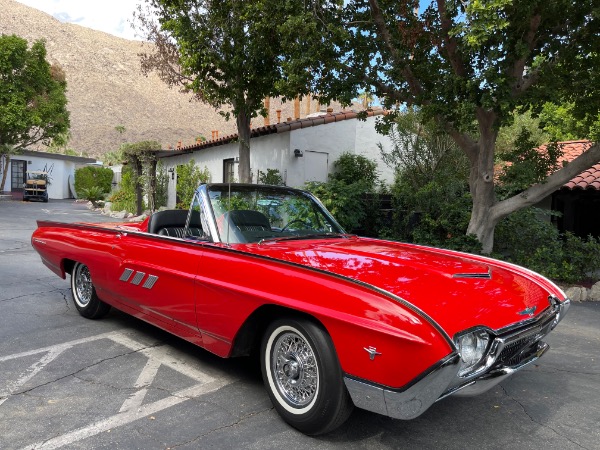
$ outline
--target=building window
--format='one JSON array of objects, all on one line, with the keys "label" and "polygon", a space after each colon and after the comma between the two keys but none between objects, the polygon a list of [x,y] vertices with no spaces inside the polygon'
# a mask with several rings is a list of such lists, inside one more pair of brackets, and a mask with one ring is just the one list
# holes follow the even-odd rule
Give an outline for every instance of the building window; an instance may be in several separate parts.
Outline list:
[{"label": "building window", "polygon": [[235,162],[234,158],[230,158],[232,159],[227,159],[223,160],[223,182],[226,183],[234,182],[235,181],[234,170],[234,162]]}]

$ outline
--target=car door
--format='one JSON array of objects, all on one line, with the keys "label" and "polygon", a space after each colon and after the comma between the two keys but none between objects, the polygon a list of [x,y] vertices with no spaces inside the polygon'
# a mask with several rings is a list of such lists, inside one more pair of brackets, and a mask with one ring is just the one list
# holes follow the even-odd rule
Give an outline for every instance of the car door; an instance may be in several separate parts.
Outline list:
[{"label": "car door", "polygon": [[119,256],[120,264],[116,271],[112,274],[115,290],[125,305],[138,311],[140,317],[199,344],[201,339],[196,323],[194,291],[194,284],[201,257],[201,242],[193,242],[146,233],[132,232],[122,232],[115,236],[115,244],[112,251]]}]

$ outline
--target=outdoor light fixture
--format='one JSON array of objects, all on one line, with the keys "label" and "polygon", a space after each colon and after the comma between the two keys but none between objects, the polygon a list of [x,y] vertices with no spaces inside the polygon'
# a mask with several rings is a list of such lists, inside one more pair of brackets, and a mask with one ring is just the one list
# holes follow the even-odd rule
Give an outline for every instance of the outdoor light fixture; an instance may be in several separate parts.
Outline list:
[{"label": "outdoor light fixture", "polygon": [[170,173],[173,181],[174,179],[175,171],[176,170],[172,167],[168,169],[168,173]]},{"label": "outdoor light fixture", "polygon": [[297,157],[303,157],[303,152],[299,149],[295,149],[294,152],[294,156]]}]

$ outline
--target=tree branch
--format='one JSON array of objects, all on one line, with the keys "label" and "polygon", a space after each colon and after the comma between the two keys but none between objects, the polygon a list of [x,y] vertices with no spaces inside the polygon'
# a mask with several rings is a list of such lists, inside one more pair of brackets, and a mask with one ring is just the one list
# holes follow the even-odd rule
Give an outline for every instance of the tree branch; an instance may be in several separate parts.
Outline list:
[{"label": "tree branch", "polygon": [[537,42],[536,34],[539,28],[541,21],[541,14],[537,13],[530,18],[529,24],[529,28],[523,40],[528,50],[527,54],[525,54],[520,58],[516,59],[512,67],[509,71],[509,75],[515,80],[512,88],[513,95],[516,96],[528,89],[538,77],[530,77],[524,78],[524,71],[527,58],[534,48]]},{"label": "tree branch", "polygon": [[548,176],[543,182],[535,184],[523,192],[496,204],[491,208],[490,213],[495,219],[499,220],[517,210],[537,203],[550,194],[558,189],[571,179],[600,161],[600,143],[594,143],[591,147],[561,169]]},{"label": "tree branch", "polygon": [[422,93],[423,89],[420,83],[415,76],[409,64],[407,63],[406,59],[402,57],[392,43],[392,37],[387,27],[377,0],[369,0],[369,2],[374,22],[387,48],[395,62],[401,67],[401,71],[403,76],[407,82],[413,96],[416,97]]},{"label": "tree branch", "polygon": [[437,0],[438,11],[440,18],[443,35],[443,39],[445,44],[444,48],[445,48],[449,61],[455,73],[459,76],[464,78],[468,75],[463,61],[457,50],[457,40],[449,35],[452,27],[452,22],[447,13],[445,0]]}]

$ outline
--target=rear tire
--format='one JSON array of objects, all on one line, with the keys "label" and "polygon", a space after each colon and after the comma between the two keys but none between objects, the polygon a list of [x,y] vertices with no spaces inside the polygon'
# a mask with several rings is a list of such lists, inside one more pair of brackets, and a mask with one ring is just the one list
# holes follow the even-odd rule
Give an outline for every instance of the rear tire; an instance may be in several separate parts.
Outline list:
[{"label": "rear tire", "polygon": [[326,331],[320,326],[308,320],[291,318],[275,321],[269,326],[263,338],[261,349],[261,368],[264,382],[274,407],[286,422],[303,433],[311,435],[325,434],[340,426],[346,421],[353,409],[353,404],[342,379],[342,373],[332,341]]},{"label": "rear tire", "polygon": [[71,287],[73,300],[76,308],[81,315],[89,319],[98,319],[106,315],[110,311],[110,306],[99,299],[92,281],[91,275],[87,266],[79,262],[74,265],[71,274]]}]

